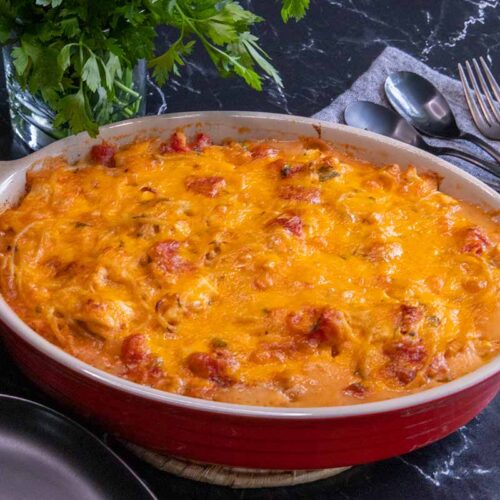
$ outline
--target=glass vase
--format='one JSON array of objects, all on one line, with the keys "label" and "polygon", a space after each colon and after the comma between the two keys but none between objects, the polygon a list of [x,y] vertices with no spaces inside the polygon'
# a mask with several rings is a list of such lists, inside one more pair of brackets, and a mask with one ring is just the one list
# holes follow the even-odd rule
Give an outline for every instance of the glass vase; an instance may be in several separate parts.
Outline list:
[{"label": "glass vase", "polygon": [[[13,131],[30,149],[35,150],[39,149],[58,139],[71,135],[71,132],[67,126],[59,127],[54,127],[54,119],[56,114],[43,99],[30,93],[28,89],[23,89],[17,79],[11,56],[13,46],[7,46],[2,49],[5,73],[5,78],[8,95],[11,122]],[[130,87],[118,84],[116,88],[116,97],[108,123],[144,115],[146,100],[146,63],[142,60],[133,68]]]}]

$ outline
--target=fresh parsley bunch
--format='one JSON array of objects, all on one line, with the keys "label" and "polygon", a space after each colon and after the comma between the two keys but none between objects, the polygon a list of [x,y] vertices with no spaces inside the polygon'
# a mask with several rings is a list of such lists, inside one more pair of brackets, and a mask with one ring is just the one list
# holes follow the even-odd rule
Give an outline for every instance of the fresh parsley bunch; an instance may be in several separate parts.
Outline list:
[{"label": "fresh parsley bunch", "polygon": [[[270,76],[281,86],[281,81],[266,52],[259,46],[257,37],[251,33],[251,27],[263,19],[232,0],[0,0],[0,45],[13,44],[12,55],[17,79],[22,87],[43,100],[53,112],[54,126],[73,133],[86,131],[94,137],[98,132],[98,126],[114,120],[118,108],[123,116],[134,116],[139,108],[141,97],[133,87],[133,69],[139,60],[146,60],[158,84],[163,85],[172,73],[177,74],[196,42],[201,43],[222,76],[239,75],[254,89],[260,90],[263,84],[258,69]],[[291,18],[298,20],[303,17],[309,5],[309,0],[282,0],[281,14],[285,23]],[[177,38],[163,54],[155,55],[154,44],[157,35],[155,28],[163,25],[170,26],[177,34]]]}]

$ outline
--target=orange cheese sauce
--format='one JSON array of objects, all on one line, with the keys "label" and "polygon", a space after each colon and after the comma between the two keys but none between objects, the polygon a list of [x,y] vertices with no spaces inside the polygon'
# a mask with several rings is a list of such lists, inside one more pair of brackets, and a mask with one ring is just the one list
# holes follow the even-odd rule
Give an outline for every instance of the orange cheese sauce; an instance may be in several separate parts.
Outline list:
[{"label": "orange cheese sauce", "polygon": [[318,406],[352,404],[400,396],[444,383],[475,369],[499,353],[499,225],[495,217],[438,191],[438,176],[392,165],[380,168],[342,153],[317,138],[288,142],[268,141],[211,145],[205,136],[190,146],[182,133],[176,133],[167,145],[154,140],[135,143],[116,152],[111,146],[94,149],[89,159],[73,166],[61,158],[50,159],[40,170],[28,173],[28,191],[18,204],[0,213],[1,292],[15,312],[38,333],[71,354],[105,371],[167,391],[221,401],[274,406]]}]

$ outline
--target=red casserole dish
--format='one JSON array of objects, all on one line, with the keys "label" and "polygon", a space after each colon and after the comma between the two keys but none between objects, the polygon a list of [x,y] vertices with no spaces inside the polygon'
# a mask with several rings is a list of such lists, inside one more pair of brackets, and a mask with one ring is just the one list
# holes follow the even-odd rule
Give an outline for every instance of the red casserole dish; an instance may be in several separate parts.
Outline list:
[{"label": "red casserole dish", "polygon": [[[0,320],[3,325],[6,346],[26,374],[47,393],[103,426],[108,431],[142,446],[161,452],[199,461],[243,467],[279,469],[312,469],[352,465],[376,460],[408,452],[442,438],[468,422],[494,398],[500,387],[500,355],[475,371],[452,382],[415,394],[390,400],[349,406],[317,408],[278,408],[220,403],[171,394],[133,383],[106,373],[80,361],[51,344],[32,330],[17,317],[4,301],[0,299]],[[285,139],[321,133],[323,138],[349,149],[355,149],[356,155],[375,163],[413,164],[418,169],[433,170],[443,177],[442,190],[450,195],[496,210],[500,209],[500,196],[481,182],[446,162],[407,145],[376,135],[347,127],[304,118],[260,113],[203,112],[137,119],[104,127],[99,138],[93,140],[82,134],[62,140],[21,160],[3,162],[0,174],[0,200],[4,203],[15,201],[24,191],[26,170],[46,157],[64,154],[71,160],[85,156],[92,145],[103,140],[123,144],[141,137],[154,136],[167,137],[178,127],[186,127],[188,132],[202,130],[218,141],[230,137],[240,140],[270,137]]]}]

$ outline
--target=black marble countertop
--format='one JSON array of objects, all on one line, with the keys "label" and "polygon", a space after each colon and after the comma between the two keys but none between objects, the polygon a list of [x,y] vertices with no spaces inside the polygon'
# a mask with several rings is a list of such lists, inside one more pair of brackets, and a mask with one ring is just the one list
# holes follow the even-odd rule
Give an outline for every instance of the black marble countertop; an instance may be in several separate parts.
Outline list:
[{"label": "black marble countertop", "polygon": [[[285,88],[281,90],[268,80],[262,93],[254,92],[237,79],[219,79],[203,52],[198,51],[179,77],[172,80],[163,91],[150,84],[148,96],[148,113],[219,109],[258,110],[309,116],[326,106],[368,68],[373,59],[388,45],[403,49],[445,74],[456,76],[457,63],[471,57],[487,56],[496,76],[500,78],[500,1],[494,0],[312,0],[310,13],[304,21],[283,26],[279,19],[277,2],[243,1],[268,20],[256,30],[283,77]],[[439,442],[401,457],[356,467],[336,477],[311,484],[287,488],[252,490],[235,490],[192,482],[159,472],[136,458],[110,439],[111,444],[146,481],[160,498],[197,499],[241,498],[252,499],[370,499],[374,498],[395,499],[500,499],[500,397],[464,428]],[[57,404],[47,398],[22,376],[0,344],[0,392],[26,397],[58,408]],[[0,159],[5,160],[25,155],[26,151],[11,135],[5,89],[0,87]],[[168,40],[168,33],[162,33],[163,40]]]}]

